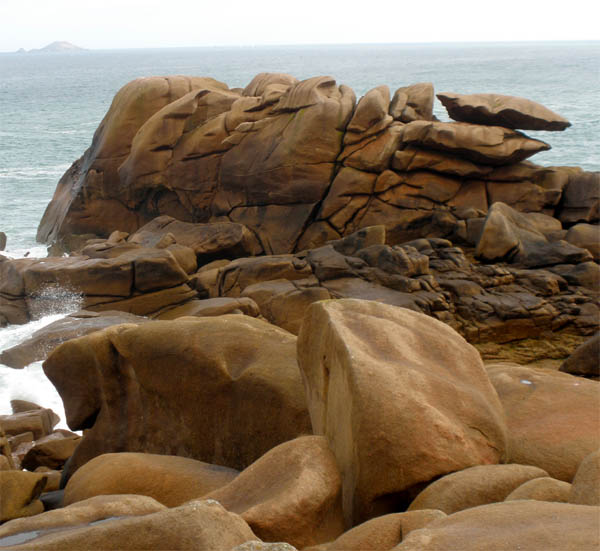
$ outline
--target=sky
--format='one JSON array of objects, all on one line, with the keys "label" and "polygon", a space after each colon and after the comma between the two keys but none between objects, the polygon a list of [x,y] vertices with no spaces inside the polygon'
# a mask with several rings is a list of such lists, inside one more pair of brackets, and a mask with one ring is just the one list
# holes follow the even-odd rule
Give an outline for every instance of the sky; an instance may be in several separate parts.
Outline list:
[{"label": "sky", "polygon": [[600,3],[593,0],[444,0],[403,1],[399,0],[210,0],[0,0],[0,51],[39,48],[60,39],[88,49],[304,44],[391,43],[568,40],[600,40]]}]

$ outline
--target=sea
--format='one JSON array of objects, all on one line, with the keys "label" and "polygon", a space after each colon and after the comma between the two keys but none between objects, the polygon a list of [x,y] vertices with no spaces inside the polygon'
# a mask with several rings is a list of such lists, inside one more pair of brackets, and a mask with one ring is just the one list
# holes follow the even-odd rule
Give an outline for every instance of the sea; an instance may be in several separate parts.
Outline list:
[{"label": "sea", "polygon": [[[553,149],[535,156],[535,162],[544,165],[578,166],[591,171],[600,171],[600,41],[586,42],[452,43],[218,47],[157,49],[99,50],[68,53],[25,54],[10,53],[0,54],[0,228],[7,236],[7,247],[3,254],[12,258],[46,256],[46,246],[35,242],[37,226],[62,174],[90,145],[94,131],[109,107],[115,92],[136,77],[174,75],[210,76],[233,87],[245,87],[259,72],[284,72],[301,79],[329,74],[340,84],[350,85],[359,97],[375,86],[387,83],[392,93],[397,88],[419,82],[433,82],[436,92],[475,93],[495,93],[524,97],[539,102],[570,120],[573,125],[564,132],[527,132],[532,136],[548,142]],[[10,413],[10,399],[26,399],[55,410],[62,419],[60,426],[66,427],[61,399],[43,372],[40,361],[20,371],[0,365],[0,415]],[[46,312],[42,318],[24,325],[0,328],[0,351],[22,342],[38,329],[78,308],[77,296],[72,296],[59,311]],[[449,120],[442,105],[436,101],[435,114],[440,120]]]}]

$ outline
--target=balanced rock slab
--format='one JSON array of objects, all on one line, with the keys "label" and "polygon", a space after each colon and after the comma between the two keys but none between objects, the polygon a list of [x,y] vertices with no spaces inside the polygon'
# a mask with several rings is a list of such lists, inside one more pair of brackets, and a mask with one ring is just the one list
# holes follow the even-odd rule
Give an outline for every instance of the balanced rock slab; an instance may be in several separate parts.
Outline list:
[{"label": "balanced rock slab", "polygon": [[502,409],[476,350],[448,326],[427,316],[406,309],[369,301],[345,299],[315,303],[308,308],[298,339],[298,360],[303,374],[314,433],[326,435],[342,472],[344,511],[347,527],[388,511],[391,502],[407,504],[422,485],[445,474],[475,465],[499,463],[505,456],[506,435]]},{"label": "balanced rock slab", "polygon": [[437,93],[437,97],[446,108],[450,117],[454,120],[476,124],[500,126],[513,129],[557,131],[561,131],[571,126],[570,122],[539,103],[525,98],[495,94],[472,94],[468,95],[451,93]]},{"label": "balanced rock slab", "polygon": [[183,318],[173,321],[155,321],[139,326],[125,325],[117,326],[66,342],[57,348],[44,363],[44,370],[63,398],[68,424],[74,430],[87,429],[67,468],[71,474],[85,462],[102,453],[125,451],[178,455],[242,470],[277,444],[311,432],[302,383],[296,359],[296,336],[260,320],[246,316],[228,315],[207,318]]}]

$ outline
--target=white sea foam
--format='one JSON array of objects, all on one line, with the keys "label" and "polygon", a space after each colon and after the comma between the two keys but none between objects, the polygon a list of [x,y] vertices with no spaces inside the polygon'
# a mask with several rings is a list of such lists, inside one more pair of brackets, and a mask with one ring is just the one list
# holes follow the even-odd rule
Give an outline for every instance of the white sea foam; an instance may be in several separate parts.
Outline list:
[{"label": "white sea foam", "polygon": [[0,179],[13,180],[27,180],[54,177],[61,175],[69,168],[70,164],[62,164],[44,168],[36,167],[20,167],[5,169],[0,169]]},{"label": "white sea foam", "polygon": [[28,257],[29,258],[47,258],[47,246],[37,245],[32,247],[9,249],[0,253],[0,254],[13,259]]},{"label": "white sea foam", "polygon": [[[10,400],[21,399],[33,402],[43,407],[51,408],[58,414],[61,420],[58,426],[62,428],[67,428],[62,400],[55,388],[45,375],[40,361],[33,363],[21,370],[16,369],[0,364],[0,414],[11,414]],[[68,313],[78,310],[81,305],[81,295],[72,292],[63,288],[49,287],[41,293],[38,299],[37,312],[39,319],[23,325],[11,325],[0,329],[0,352],[21,343],[27,339],[35,332],[47,325],[62,318]]]}]

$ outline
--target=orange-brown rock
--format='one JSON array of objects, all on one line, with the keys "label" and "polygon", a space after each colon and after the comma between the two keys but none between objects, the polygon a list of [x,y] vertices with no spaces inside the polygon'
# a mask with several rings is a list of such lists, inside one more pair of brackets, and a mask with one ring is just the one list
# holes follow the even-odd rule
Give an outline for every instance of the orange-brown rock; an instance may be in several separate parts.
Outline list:
[{"label": "orange-brown rock", "polygon": [[434,90],[432,83],[419,83],[400,88],[395,91],[390,107],[389,113],[395,120],[399,120],[405,123],[411,122],[415,120],[433,120],[433,114]]},{"label": "orange-brown rock", "polygon": [[261,314],[259,307],[251,298],[245,297],[234,298],[228,297],[217,297],[215,298],[200,300],[191,300],[182,305],[166,309],[156,316],[156,319],[165,320],[173,320],[184,316],[207,317],[219,316],[229,314],[242,314],[258,318]]},{"label": "orange-brown rock", "polygon": [[227,222],[223,222],[204,224],[194,224],[177,220],[169,216],[158,216],[129,237],[128,242],[142,244],[146,246],[155,246],[166,234],[171,234],[177,243],[191,248],[196,254],[199,262],[204,264],[219,258],[234,258],[259,255],[262,250],[254,235],[244,225]]},{"label": "orange-brown rock", "polygon": [[15,468],[14,462],[12,458],[12,450],[0,421],[0,470],[9,470]]},{"label": "orange-brown rock", "polygon": [[478,353],[448,326],[429,317],[404,309],[369,301],[340,300],[315,303],[308,308],[298,339],[298,358],[305,384],[314,433],[326,435],[336,456],[343,478],[344,512],[347,526],[390,511],[393,506],[407,505],[424,484],[444,474],[479,464],[497,463],[505,457],[505,427],[500,403],[487,377]]},{"label": "orange-brown rock", "polygon": [[33,472],[40,466],[48,467],[52,469],[61,469],[74,452],[81,439],[79,435],[66,436],[59,432],[56,432],[36,440],[32,448],[28,450],[21,463],[22,467]]},{"label": "orange-brown rock", "polygon": [[44,364],[44,370],[63,398],[68,424],[74,430],[87,429],[67,468],[70,474],[90,459],[104,453],[126,451],[178,455],[239,469],[244,468],[277,444],[311,431],[301,379],[296,360],[296,338],[289,333],[258,319],[236,314],[209,318],[184,318],[173,321],[157,321],[138,326],[126,325],[116,326],[64,343],[51,354]]},{"label": "orange-brown rock", "polygon": [[597,507],[527,500],[496,503],[468,509],[433,522],[422,529],[411,532],[407,537],[394,551],[446,551],[450,550],[473,551],[496,551],[500,549],[519,549],[523,551],[592,551],[600,547],[600,518]]},{"label": "orange-brown rock", "polygon": [[554,478],[568,482],[572,480],[580,463],[586,456],[600,447],[600,395],[597,382],[546,369],[520,366],[515,364],[498,364],[488,366],[487,371],[504,407],[508,430],[508,460],[515,463],[537,466],[545,470]]},{"label": "orange-brown rock", "polygon": [[46,476],[42,474],[15,470],[0,470],[0,523],[13,519],[35,515],[43,512],[44,508],[42,504],[38,499],[42,492],[46,483]]},{"label": "orange-brown rock", "polygon": [[402,513],[389,514],[377,517],[359,525],[346,532],[332,542],[306,548],[302,551],[386,551],[390,550],[400,543],[411,531],[419,529],[436,520],[446,517],[444,512],[437,510],[421,510]]},{"label": "orange-brown rock", "polygon": [[450,93],[438,93],[437,97],[446,108],[450,117],[454,120],[477,124],[499,126],[513,129],[561,131],[571,126],[570,122],[539,103],[524,98],[497,94],[473,94],[469,95]]},{"label": "orange-brown rock", "polygon": [[569,497],[569,502],[577,504],[600,506],[600,450],[596,450],[585,457],[579,466],[573,480]]},{"label": "orange-brown rock", "polygon": [[114,517],[123,517],[150,514],[166,509],[166,507],[150,497],[137,495],[115,495],[107,496],[103,495],[90,498],[56,510],[47,511],[28,518],[15,519],[0,526],[0,546],[4,544],[3,539],[16,534],[66,527],[72,527]]},{"label": "orange-brown rock", "polygon": [[199,498],[231,482],[238,474],[237,470],[205,463],[188,458],[175,456],[125,452],[104,454],[93,459],[80,468],[70,479],[65,487],[64,504],[69,505],[99,495],[131,494],[148,496],[168,507],[175,507],[193,499]]},{"label": "orange-brown rock", "polygon": [[215,499],[229,511],[239,514],[263,541],[285,541],[299,548],[333,539],[343,532],[343,519],[341,505],[341,479],[335,458],[330,450],[326,439],[320,436],[304,436],[275,447],[243,471],[229,484],[205,496],[206,499]]},{"label": "orange-brown rock", "polygon": [[541,151],[550,149],[549,145],[544,142],[530,138],[516,131],[497,126],[480,126],[462,122],[452,123],[421,121],[415,121],[405,125],[402,136],[402,141],[407,144],[448,152],[475,162],[495,166],[519,162]]},{"label": "orange-brown rock", "polygon": [[68,526],[61,530],[51,530],[31,539],[12,548],[21,550],[53,550],[76,549],[84,551],[111,550],[170,549],[196,551],[227,550],[237,545],[256,538],[251,529],[239,516],[226,511],[218,503],[196,500],[181,506],[152,513],[114,519],[108,519],[99,523],[76,528]]},{"label": "orange-brown rock", "polygon": [[505,499],[505,501],[518,500],[532,500],[558,502],[569,502],[569,497],[571,490],[571,486],[568,482],[562,481],[549,477],[539,477],[526,482],[512,491]]},{"label": "orange-brown rock", "polygon": [[34,438],[37,439],[49,434],[60,419],[51,409],[40,408],[38,409],[5,415],[0,415],[0,423],[7,435],[17,435],[29,432],[33,433]]},{"label": "orange-brown rock", "polygon": [[[140,213],[131,211],[121,197],[114,197],[113,192],[105,193],[118,178],[117,169],[130,153],[132,142],[136,134],[148,119],[161,109],[192,91],[208,85],[227,88],[213,79],[179,76],[142,78],[137,79],[124,86],[116,95],[109,110],[95,133],[91,147],[80,160],[76,161],[59,183],[53,199],[48,206],[38,229],[38,240],[43,241],[52,241],[58,238],[67,238],[68,233],[104,235],[107,227],[130,232],[140,226]],[[85,198],[73,192],[85,182],[87,190]],[[89,218],[85,215],[91,212],[95,215]],[[126,196],[131,191],[121,190]],[[107,196],[112,198],[107,201],[102,198]]]},{"label": "orange-brown rock", "polygon": [[480,465],[449,474],[435,481],[425,488],[412,502],[408,510],[438,509],[449,515],[461,510],[491,503],[503,501],[512,491],[527,481],[548,476],[544,470],[536,467],[524,465],[510,464],[506,465]]}]

